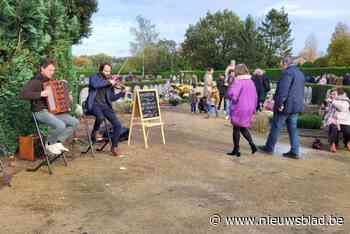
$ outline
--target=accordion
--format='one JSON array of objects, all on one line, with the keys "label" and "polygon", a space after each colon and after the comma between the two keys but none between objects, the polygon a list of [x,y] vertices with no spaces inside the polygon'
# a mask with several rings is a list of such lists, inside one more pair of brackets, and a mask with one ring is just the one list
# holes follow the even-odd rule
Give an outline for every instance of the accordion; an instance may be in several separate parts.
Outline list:
[{"label": "accordion", "polygon": [[47,102],[48,106],[48,111],[55,114],[69,112],[70,110],[70,106],[71,102],[69,96],[69,92],[68,85],[67,81],[63,80],[54,80],[43,83],[43,86],[48,92]]}]

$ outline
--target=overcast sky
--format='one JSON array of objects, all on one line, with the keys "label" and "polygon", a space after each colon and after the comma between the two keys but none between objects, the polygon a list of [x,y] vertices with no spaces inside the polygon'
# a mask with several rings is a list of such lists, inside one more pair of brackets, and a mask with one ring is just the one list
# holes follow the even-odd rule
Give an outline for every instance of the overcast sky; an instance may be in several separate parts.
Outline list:
[{"label": "overcast sky", "polygon": [[220,10],[228,9],[239,15],[243,21],[249,13],[256,19],[263,19],[264,15],[272,8],[280,9],[283,6],[288,13],[291,24],[294,41],[293,46],[293,51],[294,55],[298,54],[304,46],[305,40],[309,34],[314,34],[319,44],[319,50],[325,52],[336,24],[340,21],[350,25],[350,0],[307,0],[284,1],[262,0],[177,0],[99,0],[98,5],[99,11],[92,16],[92,34],[89,38],[83,39],[82,43],[73,47],[73,53],[76,55],[104,53],[117,57],[121,57],[130,55],[130,49],[129,42],[134,39],[130,33],[130,27],[136,26],[136,16],[141,15],[155,24],[161,38],[165,38],[171,40],[175,40],[178,44],[184,40],[184,35],[189,24],[195,24],[200,18],[205,16],[208,11],[213,12]]}]

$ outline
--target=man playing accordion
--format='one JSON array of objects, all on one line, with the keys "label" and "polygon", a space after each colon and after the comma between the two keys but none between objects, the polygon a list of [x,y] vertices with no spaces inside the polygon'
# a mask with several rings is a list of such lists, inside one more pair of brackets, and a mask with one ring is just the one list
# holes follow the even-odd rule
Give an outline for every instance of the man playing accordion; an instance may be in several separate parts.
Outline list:
[{"label": "man playing accordion", "polygon": [[[22,90],[20,95],[22,99],[29,100],[31,101],[31,109],[35,116],[38,121],[48,125],[49,129],[46,147],[48,151],[54,154],[60,154],[64,151],[70,151],[63,145],[65,141],[73,134],[74,130],[78,128],[79,124],[79,120],[72,116],[68,113],[58,113],[54,114],[49,112],[48,104],[47,100],[50,92],[46,89],[44,89],[44,83],[48,82],[53,80],[55,69],[55,65],[53,60],[47,58],[42,60],[40,64],[38,73],[30,80],[27,83]],[[72,101],[72,97],[70,96],[71,99],[70,102]]]}]

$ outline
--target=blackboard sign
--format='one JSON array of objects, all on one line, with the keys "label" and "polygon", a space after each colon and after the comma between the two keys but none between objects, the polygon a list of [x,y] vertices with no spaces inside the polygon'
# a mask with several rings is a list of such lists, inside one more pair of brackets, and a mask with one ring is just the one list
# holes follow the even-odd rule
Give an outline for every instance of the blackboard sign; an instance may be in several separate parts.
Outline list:
[{"label": "blackboard sign", "polygon": [[158,96],[156,90],[140,90],[138,91],[139,95],[139,100],[141,111],[141,115],[142,119],[158,118],[160,115],[159,107]]}]

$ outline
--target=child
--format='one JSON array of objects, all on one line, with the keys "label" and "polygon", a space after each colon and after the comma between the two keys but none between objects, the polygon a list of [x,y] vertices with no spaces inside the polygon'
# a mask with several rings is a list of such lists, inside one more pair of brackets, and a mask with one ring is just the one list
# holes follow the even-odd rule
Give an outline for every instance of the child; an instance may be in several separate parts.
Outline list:
[{"label": "child", "polygon": [[202,112],[206,113],[208,111],[207,104],[207,99],[204,95],[202,98],[200,98],[198,105],[199,112],[202,113]]},{"label": "child", "polygon": [[336,99],[338,94],[336,89],[332,89],[330,92],[329,96],[326,101],[328,103],[326,108],[323,122],[323,126],[324,128],[328,128],[328,139],[330,146],[330,151],[334,153],[338,144],[338,140],[339,136],[338,135],[340,130],[340,125],[338,119],[338,115],[336,105],[335,107],[334,102]]},{"label": "child", "polygon": [[192,89],[192,90],[189,96],[189,100],[191,107],[191,113],[196,113],[196,109],[198,101],[197,92],[196,94],[195,89]]},{"label": "child", "polygon": [[218,89],[216,85],[214,83],[211,95],[209,99],[210,101],[208,103],[209,109],[207,118],[208,118],[212,115],[215,114],[216,117],[218,117],[218,112],[217,107],[220,100],[219,90]]},{"label": "child", "polygon": [[265,110],[269,111],[273,111],[274,104],[273,95],[271,94],[269,94],[263,105]]}]

